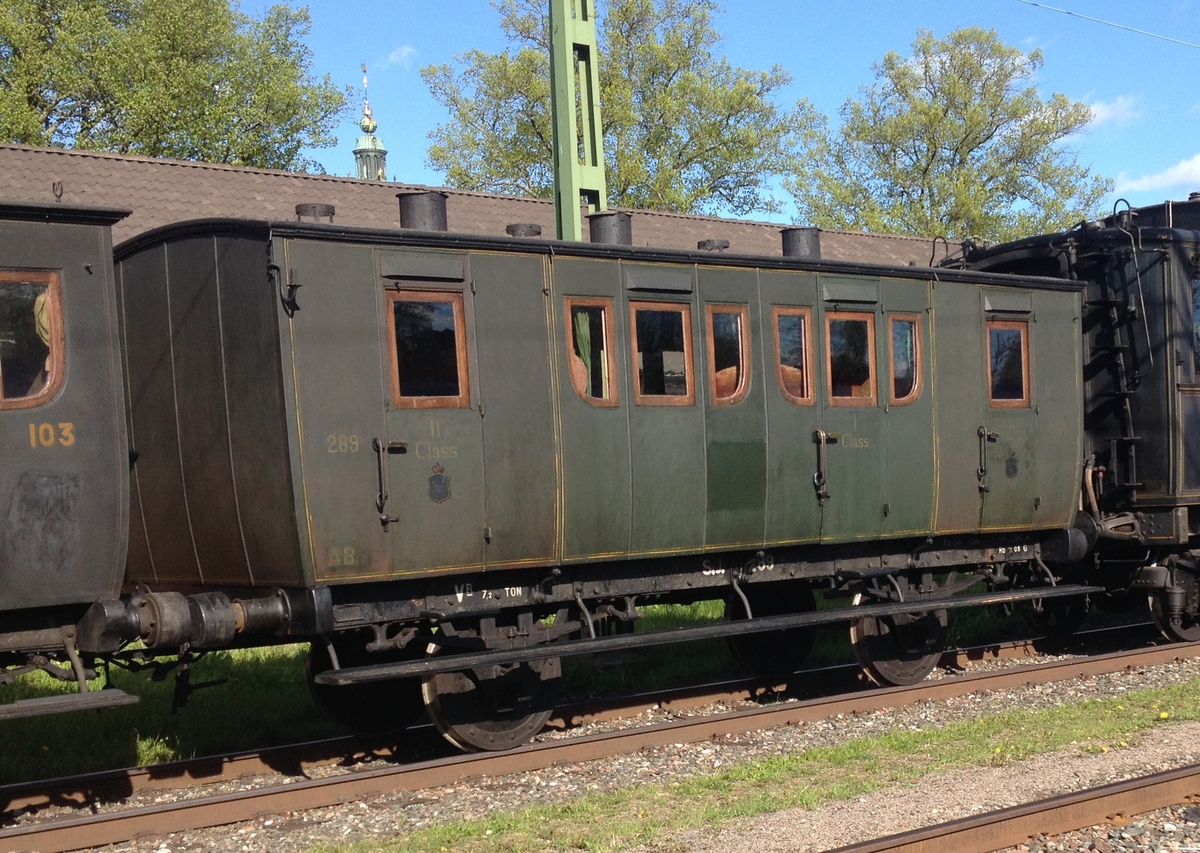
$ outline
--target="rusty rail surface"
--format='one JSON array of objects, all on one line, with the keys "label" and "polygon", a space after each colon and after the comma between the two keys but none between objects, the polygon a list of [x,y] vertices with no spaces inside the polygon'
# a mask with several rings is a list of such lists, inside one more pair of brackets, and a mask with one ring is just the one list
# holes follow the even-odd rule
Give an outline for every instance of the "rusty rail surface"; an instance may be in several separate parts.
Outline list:
[{"label": "rusty rail surface", "polygon": [[981,690],[1001,690],[1178,661],[1200,656],[1200,643],[1174,645],[967,675],[905,687],[886,688],[812,700],[541,743],[506,752],[465,755],[365,771],[329,779],[303,781],[270,788],[188,800],[113,813],[69,818],[0,831],[0,853],[37,849],[43,853],[55,853],[126,841],[141,836],[156,836],[251,820],[261,816],[332,806],[400,791],[420,790],[450,784],[469,776],[495,776],[539,770],[560,763],[574,763],[683,742],[695,742],[822,719],[840,714],[859,713],[964,695]]},{"label": "rusty rail surface", "polygon": [[1063,795],[840,848],[829,853],[985,853],[1019,845],[1039,835],[1051,836],[1100,824],[1121,823],[1136,815],[1187,802],[1200,802],[1200,764]]}]

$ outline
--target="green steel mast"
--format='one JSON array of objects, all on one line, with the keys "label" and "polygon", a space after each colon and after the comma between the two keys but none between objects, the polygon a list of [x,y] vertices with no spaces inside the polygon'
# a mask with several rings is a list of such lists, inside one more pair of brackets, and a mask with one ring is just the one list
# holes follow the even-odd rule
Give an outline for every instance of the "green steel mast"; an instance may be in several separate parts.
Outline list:
[{"label": "green steel mast", "polygon": [[584,201],[592,213],[607,209],[603,140],[599,95],[598,52],[593,0],[550,0],[552,101],[556,226],[557,239],[582,241],[581,206]]}]

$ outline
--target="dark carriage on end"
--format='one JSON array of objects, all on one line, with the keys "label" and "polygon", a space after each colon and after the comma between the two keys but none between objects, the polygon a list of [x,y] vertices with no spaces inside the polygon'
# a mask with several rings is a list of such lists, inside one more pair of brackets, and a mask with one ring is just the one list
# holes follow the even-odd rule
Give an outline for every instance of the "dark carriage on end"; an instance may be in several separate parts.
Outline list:
[{"label": "dark carriage on end", "polygon": [[93,601],[120,595],[128,529],[129,467],[110,230],[128,211],[71,205],[1,203],[0,208],[0,454],[0,683],[10,683],[18,675],[38,670],[78,687],[78,692],[0,704],[0,719],[122,704],[137,700],[117,690],[89,691],[88,682],[96,676],[96,660],[80,651],[75,626]]},{"label": "dark carriage on end", "polygon": [[[309,672],[316,702],[351,731],[397,731],[424,707],[448,739],[468,749],[516,746],[537,731],[551,712],[560,656],[724,634],[751,668],[794,670],[819,624],[845,622],[868,673],[881,683],[909,683],[928,675],[942,649],[947,608],[1078,595],[1089,588],[1060,581],[1091,544],[1076,522],[1083,459],[1079,285],[1067,281],[964,272],[424,232],[225,220],[173,225],[117,247],[117,272],[127,360],[133,471],[128,581],[146,587],[132,600],[100,602],[86,619],[88,649],[111,652],[137,635],[153,649],[203,649],[291,638],[311,641]],[[601,624],[631,625],[645,603],[726,599],[728,621],[665,633],[604,632]],[[818,588],[841,593],[854,608],[815,609]]]},{"label": "dark carriage on end", "polygon": [[1200,641],[1200,443],[1200,196],[1193,194],[1191,200],[1117,211],[1102,221],[1086,222],[1068,232],[969,250],[964,259],[969,268],[1018,275],[1057,276],[1086,286],[1083,319],[1085,469],[1081,492],[1089,535],[1097,537],[1096,559],[1087,567],[1108,590],[1099,603],[1115,609],[1133,607],[1148,597],[1153,618],[1165,637],[1180,641]]}]

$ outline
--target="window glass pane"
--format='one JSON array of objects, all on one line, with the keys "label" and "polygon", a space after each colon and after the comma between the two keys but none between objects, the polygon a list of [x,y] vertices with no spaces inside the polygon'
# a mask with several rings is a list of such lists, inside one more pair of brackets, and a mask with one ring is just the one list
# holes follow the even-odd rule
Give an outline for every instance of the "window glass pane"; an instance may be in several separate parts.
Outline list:
[{"label": "window glass pane", "polygon": [[718,399],[727,399],[733,397],[741,386],[743,369],[742,316],[740,312],[714,311],[711,315],[711,325],[714,378],[714,396]]},{"label": "window glass pane", "polygon": [[606,400],[609,396],[609,364],[605,334],[605,309],[600,306],[571,306],[571,317],[573,353],[576,358],[572,366],[576,387],[587,397]]},{"label": "window glass pane", "polygon": [[418,301],[397,299],[393,303],[400,397],[456,397],[460,395],[458,356],[456,334],[455,303],[451,301]]},{"label": "window glass pane", "polygon": [[1023,353],[1023,330],[1018,328],[1004,328],[990,327],[991,381],[991,400],[1025,400]]},{"label": "window glass pane", "polygon": [[831,319],[829,323],[830,335],[830,369],[832,396],[836,398],[868,398],[872,396],[870,368],[870,327],[867,320]]},{"label": "window glass pane", "polygon": [[51,356],[51,333],[48,283],[11,281],[0,284],[0,399],[11,399],[36,396],[48,387],[50,378]]},{"label": "window glass pane", "polygon": [[912,320],[892,320],[892,329],[893,400],[903,400],[913,393],[916,383],[916,322]]},{"label": "window glass pane", "polygon": [[784,391],[793,398],[808,398],[808,374],[806,362],[807,352],[807,339],[806,316],[797,314],[778,314],[777,319],[777,331],[778,331],[780,375]]},{"label": "window glass pane", "polygon": [[667,310],[637,309],[636,313],[636,337],[638,357],[638,375],[640,394],[647,396],[687,396],[687,354],[685,346],[683,311]]},{"label": "window glass pane", "polygon": [[1200,278],[1193,278],[1191,282],[1193,309],[1194,370],[1196,375],[1200,376]]}]

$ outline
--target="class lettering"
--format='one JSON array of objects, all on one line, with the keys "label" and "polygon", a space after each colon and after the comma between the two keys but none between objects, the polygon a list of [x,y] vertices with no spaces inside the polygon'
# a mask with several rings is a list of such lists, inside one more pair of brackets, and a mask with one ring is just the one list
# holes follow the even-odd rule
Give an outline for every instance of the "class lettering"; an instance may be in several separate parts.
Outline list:
[{"label": "class lettering", "polygon": [[416,443],[415,452],[418,458],[423,459],[442,459],[457,458],[458,450],[457,446],[442,446],[434,445],[430,442],[421,441]]}]

